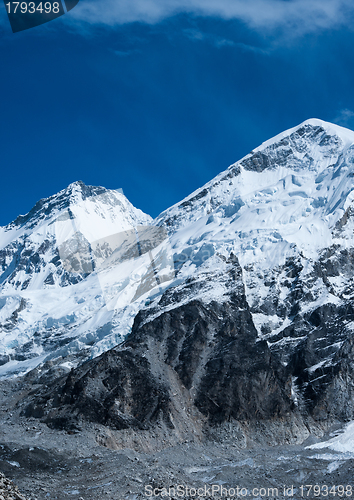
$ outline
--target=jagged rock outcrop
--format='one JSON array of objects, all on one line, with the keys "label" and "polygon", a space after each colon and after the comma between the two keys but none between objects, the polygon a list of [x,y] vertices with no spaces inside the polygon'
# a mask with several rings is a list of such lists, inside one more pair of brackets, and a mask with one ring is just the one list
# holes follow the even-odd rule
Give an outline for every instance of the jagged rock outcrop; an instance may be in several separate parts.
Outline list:
[{"label": "jagged rock outcrop", "polygon": [[26,500],[26,498],[20,493],[18,488],[13,482],[6,478],[4,474],[0,472],[0,499],[3,500]]}]

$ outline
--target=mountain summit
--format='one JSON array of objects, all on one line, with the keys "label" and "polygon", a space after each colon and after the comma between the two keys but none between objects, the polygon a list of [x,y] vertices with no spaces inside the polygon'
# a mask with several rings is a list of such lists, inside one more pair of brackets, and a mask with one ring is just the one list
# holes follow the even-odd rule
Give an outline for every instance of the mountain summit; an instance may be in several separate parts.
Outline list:
[{"label": "mountain summit", "polygon": [[[103,289],[104,283],[94,271],[89,253],[93,242],[101,242],[115,234],[135,234],[135,228],[148,226],[153,222],[150,217],[134,207],[119,190],[108,190],[102,187],[87,186],[81,182],[75,182],[54,196],[39,201],[28,214],[19,217],[7,226],[0,228],[0,278],[1,296],[0,300],[1,342],[0,358],[5,372],[29,369],[48,357],[79,350],[89,343],[96,343],[86,337],[103,326],[109,324],[113,313],[107,309]],[[83,341],[76,340],[80,335],[84,337]],[[122,338],[117,334],[115,342]]]}]

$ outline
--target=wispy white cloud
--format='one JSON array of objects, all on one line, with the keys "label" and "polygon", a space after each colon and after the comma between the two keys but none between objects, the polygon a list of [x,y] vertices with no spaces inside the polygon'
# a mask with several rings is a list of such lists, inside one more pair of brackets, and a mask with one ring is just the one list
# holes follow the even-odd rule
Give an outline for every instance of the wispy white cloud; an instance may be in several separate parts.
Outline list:
[{"label": "wispy white cloud", "polygon": [[263,48],[246,44],[222,37],[211,33],[203,32],[197,29],[186,29],[182,31],[184,35],[191,40],[197,42],[206,42],[213,46],[217,48],[232,47],[237,47],[243,51],[261,53],[259,54],[268,55],[270,51]]},{"label": "wispy white cloud", "polygon": [[333,122],[337,124],[345,127],[354,128],[354,113],[352,110],[345,108],[346,109],[341,109],[337,115],[334,119]]},{"label": "wispy white cloud", "polygon": [[350,23],[353,17],[353,0],[196,0],[82,0],[70,14],[72,20],[111,26],[139,21],[153,24],[179,13],[188,13],[203,16],[215,16],[226,20],[237,19],[243,22],[252,28],[270,31],[281,28],[285,30],[291,30],[292,34],[301,34],[317,30],[343,26]]},{"label": "wispy white cloud", "polygon": [[197,41],[207,42],[216,47],[220,48],[228,46],[235,46],[237,43],[232,40],[228,39],[212,34],[203,32],[199,30],[195,29],[185,29],[183,31],[184,35],[191,40],[199,42]]}]

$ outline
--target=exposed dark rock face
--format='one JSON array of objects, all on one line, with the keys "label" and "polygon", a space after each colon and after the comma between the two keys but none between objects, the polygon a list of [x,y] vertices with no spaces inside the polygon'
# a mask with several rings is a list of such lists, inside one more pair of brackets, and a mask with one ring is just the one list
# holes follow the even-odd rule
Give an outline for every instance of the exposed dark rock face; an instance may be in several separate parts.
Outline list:
[{"label": "exposed dark rock face", "polygon": [[[309,144],[316,144],[320,147],[329,149],[332,154],[340,149],[340,140],[328,134],[324,128],[320,126],[315,126],[306,124],[274,145],[270,146],[263,151],[252,153],[241,162],[241,165],[247,170],[258,172],[262,172],[266,169],[275,169],[281,166],[287,166],[291,165],[301,169],[306,168],[311,168],[313,161],[310,155]],[[305,153],[304,161],[300,161],[295,153]]]},{"label": "exposed dark rock face", "polygon": [[[127,349],[119,352],[112,350],[94,362],[86,364],[77,372],[71,372],[65,381],[64,385],[51,402],[53,408],[58,409],[51,413],[47,421],[54,427],[65,427],[68,423],[68,414],[70,422],[74,422],[72,410],[76,413],[80,413],[89,420],[104,424],[120,430],[131,427],[145,429],[147,425],[156,421],[162,411],[163,417],[168,418],[166,412],[168,405],[168,392],[166,387],[160,382],[150,375],[149,364],[148,360],[131,349]],[[68,413],[62,411],[63,407],[68,409]],[[41,412],[37,405],[35,412]]]},{"label": "exposed dark rock face", "polygon": [[317,420],[326,420],[334,417],[341,421],[354,420],[354,340],[352,336],[347,338],[340,350],[334,355],[333,364],[329,369],[330,371],[329,375],[324,372],[323,376],[319,378],[319,381],[325,379],[329,380],[328,384],[321,383],[317,383],[316,404],[312,413]]},{"label": "exposed dark rock face", "polygon": [[[232,257],[228,278],[233,285],[227,300],[223,304],[212,302],[207,305],[196,299],[150,319],[157,311],[140,312],[135,321],[132,333],[124,344],[83,365],[69,374],[48,391],[42,389],[40,395],[35,395],[25,411],[26,415],[44,418],[49,425],[56,427],[76,426],[81,418],[111,426],[116,429],[132,428],[147,429],[160,420],[172,428],[177,415],[173,400],[177,389],[187,406],[193,406],[212,424],[221,423],[230,419],[245,420],[268,419],[288,416],[293,406],[290,391],[290,377],[287,371],[270,351],[266,342],[259,341],[245,297],[239,265]],[[201,284],[191,283],[189,288],[200,288]]]}]

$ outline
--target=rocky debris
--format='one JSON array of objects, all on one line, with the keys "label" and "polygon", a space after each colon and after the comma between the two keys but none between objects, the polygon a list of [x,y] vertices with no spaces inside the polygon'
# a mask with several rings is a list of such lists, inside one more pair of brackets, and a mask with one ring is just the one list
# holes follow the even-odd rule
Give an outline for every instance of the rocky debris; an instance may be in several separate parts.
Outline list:
[{"label": "rocky debris", "polygon": [[[268,498],[282,498],[284,486],[294,485],[294,498],[300,497],[300,485],[351,485],[353,476],[352,454],[334,452],[328,449],[308,450],[304,446],[320,441],[314,433],[304,445],[266,446],[270,432],[274,438],[283,430],[274,423],[268,428],[260,422],[254,424],[253,437],[258,433],[258,441],[242,440],[229,432],[230,422],[217,427],[218,433],[197,443],[185,438],[183,443],[169,442],[169,446],[160,441],[160,449],[145,447],[154,432],[157,441],[160,437],[156,431],[126,430],[114,431],[104,426],[85,422],[80,433],[52,429],[37,420],[20,417],[15,408],[10,420],[2,408],[18,398],[19,386],[6,387],[7,395],[5,399],[0,382],[0,453],[3,459],[0,467],[20,488],[28,500],[34,500],[33,491],[37,500],[103,500],[139,500],[146,499],[150,488],[171,488],[170,498],[182,498],[172,492],[179,485],[184,488],[201,488],[221,485],[225,488],[246,488],[248,497],[253,500],[261,497],[251,494],[253,488],[279,488],[279,494]],[[114,436],[122,435],[121,447],[114,446]],[[339,427],[330,429],[324,440],[328,440]],[[207,499],[228,497],[216,495],[202,497]]]},{"label": "rocky debris", "polygon": [[19,491],[18,487],[10,480],[6,478],[4,474],[0,472],[0,500],[26,500],[26,499]]}]

